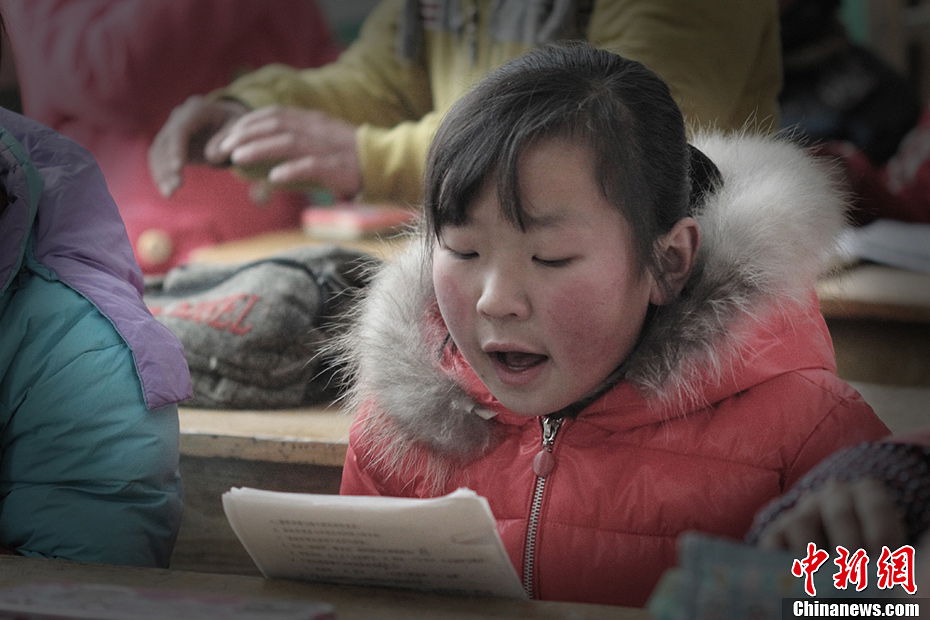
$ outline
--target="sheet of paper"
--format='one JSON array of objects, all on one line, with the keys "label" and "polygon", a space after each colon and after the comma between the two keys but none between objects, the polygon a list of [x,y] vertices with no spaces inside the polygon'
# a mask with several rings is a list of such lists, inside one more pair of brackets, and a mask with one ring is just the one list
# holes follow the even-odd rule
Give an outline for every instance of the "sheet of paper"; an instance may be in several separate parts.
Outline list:
[{"label": "sheet of paper", "polygon": [[486,500],[468,489],[460,489],[448,495],[429,499],[284,493],[245,488],[234,488],[223,495],[224,510],[233,529],[260,570],[265,577],[416,589],[464,595],[527,598],[497,532],[495,521]]},{"label": "sheet of paper", "polygon": [[840,239],[840,251],[844,256],[855,257],[923,273],[930,273],[930,224],[908,223],[884,219],[880,219],[860,228],[849,228]]}]

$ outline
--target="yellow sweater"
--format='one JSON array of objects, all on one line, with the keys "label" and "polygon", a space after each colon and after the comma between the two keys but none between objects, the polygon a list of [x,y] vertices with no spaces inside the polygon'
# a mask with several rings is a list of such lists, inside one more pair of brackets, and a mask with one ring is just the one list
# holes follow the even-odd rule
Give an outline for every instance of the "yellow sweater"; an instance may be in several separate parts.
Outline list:
[{"label": "yellow sweater", "polygon": [[[357,142],[363,179],[363,199],[417,205],[429,141],[443,114],[459,96],[489,71],[530,48],[525,42],[497,40],[489,28],[492,0],[459,0],[464,13],[476,19],[467,34],[434,28],[424,28],[422,53],[407,61],[398,51],[397,38],[405,0],[383,0],[366,19],[357,41],[334,62],[324,67],[304,70],[282,65],[269,65],[244,76],[216,94],[236,98],[252,108],[275,105],[315,108],[358,125]],[[777,97],[781,84],[781,63],[776,2],[694,2],[690,0],[595,0],[585,37],[591,43],[639,61],[658,73],[668,84],[690,128],[770,130],[777,125]]]}]

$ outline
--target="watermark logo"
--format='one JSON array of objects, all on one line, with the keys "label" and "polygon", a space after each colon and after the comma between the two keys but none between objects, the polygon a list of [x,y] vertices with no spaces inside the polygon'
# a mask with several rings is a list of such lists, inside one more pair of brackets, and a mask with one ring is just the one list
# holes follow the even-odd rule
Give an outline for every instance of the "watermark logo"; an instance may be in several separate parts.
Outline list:
[{"label": "watermark logo", "polygon": [[[892,552],[886,545],[882,547],[880,555],[875,564],[876,585],[880,589],[891,589],[898,585],[907,593],[913,595],[917,590],[914,572],[915,558],[914,546],[905,545]],[[832,563],[838,567],[833,576],[833,584],[837,589],[845,590],[852,585],[857,591],[863,591],[868,585],[869,577],[868,566],[870,560],[868,554],[861,548],[852,553],[843,546],[836,546],[837,556]],[[830,558],[828,551],[819,548],[813,543],[808,543],[805,557],[792,561],[791,574],[795,577],[804,579],[804,590],[809,597],[817,596],[814,581],[814,575]]]},{"label": "watermark logo", "polygon": [[881,589],[890,589],[897,585],[901,585],[908,594],[913,594],[917,591],[914,573],[915,551],[912,546],[906,545],[893,552],[889,551],[888,547],[883,546],[877,563],[878,581],[877,585]]},{"label": "watermark logo", "polygon": [[833,562],[839,567],[833,577],[833,583],[836,588],[845,590],[850,585],[854,585],[857,591],[863,591],[868,585],[868,570],[869,559],[867,554],[862,548],[851,554],[844,546],[836,546],[838,556]]},{"label": "watermark logo", "polygon": [[814,584],[814,575],[827,560],[830,557],[827,551],[820,549],[813,543],[808,543],[807,548],[807,555],[802,559],[795,559],[792,564],[791,573],[794,576],[800,578],[803,576],[805,580],[804,590],[811,597],[816,596],[816,588]]}]

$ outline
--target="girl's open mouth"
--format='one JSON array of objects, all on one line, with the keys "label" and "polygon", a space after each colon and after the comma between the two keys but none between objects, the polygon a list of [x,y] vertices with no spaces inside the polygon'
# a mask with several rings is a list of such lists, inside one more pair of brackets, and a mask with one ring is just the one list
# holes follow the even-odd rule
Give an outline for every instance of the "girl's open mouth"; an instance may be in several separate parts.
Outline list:
[{"label": "girl's open mouth", "polygon": [[512,372],[518,372],[530,369],[541,364],[547,360],[548,356],[538,354],[514,351],[510,352],[499,351],[492,354],[492,356],[498,364],[502,365]]}]

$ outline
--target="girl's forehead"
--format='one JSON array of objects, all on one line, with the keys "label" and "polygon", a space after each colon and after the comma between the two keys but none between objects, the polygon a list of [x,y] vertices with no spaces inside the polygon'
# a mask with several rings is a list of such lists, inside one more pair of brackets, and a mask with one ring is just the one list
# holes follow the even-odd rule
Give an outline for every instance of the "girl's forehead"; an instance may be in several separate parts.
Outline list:
[{"label": "girl's forehead", "polygon": [[562,230],[570,230],[574,228],[616,223],[624,228],[628,225],[623,213],[601,197],[598,201],[585,200],[582,196],[577,200],[568,199],[556,201],[535,200],[524,194],[519,195],[519,222],[508,215],[507,208],[494,185],[485,187],[465,209],[465,216],[461,223],[445,223],[442,229],[475,230],[492,230],[502,227],[514,228],[524,233],[557,233]]},{"label": "girl's forehead", "polygon": [[622,209],[610,202],[598,177],[593,148],[587,142],[556,134],[533,140],[514,150],[508,162],[500,162],[477,182],[477,190],[464,202],[450,203],[439,217],[440,229],[450,226],[469,227],[478,224],[515,226],[525,232],[541,229],[553,229],[570,226],[575,221],[589,219],[593,208],[621,213]]}]

